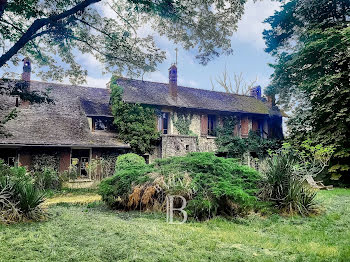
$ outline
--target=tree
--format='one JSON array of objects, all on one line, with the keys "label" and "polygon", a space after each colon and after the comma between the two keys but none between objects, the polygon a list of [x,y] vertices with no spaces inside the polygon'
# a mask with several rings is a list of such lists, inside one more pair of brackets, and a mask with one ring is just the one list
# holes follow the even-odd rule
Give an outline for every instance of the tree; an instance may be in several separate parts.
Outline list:
[{"label": "tree", "polygon": [[265,21],[271,25],[271,29],[264,32],[267,47],[266,51],[270,53],[276,57],[276,64],[271,65],[274,69],[272,80],[267,92],[279,95],[279,103],[288,108],[294,108],[294,113],[288,122],[291,140],[297,144],[309,137],[315,143],[319,143],[325,146],[335,146],[335,151],[329,171],[333,173],[333,178],[338,178],[342,175],[346,175],[349,180],[350,162],[350,110],[350,55],[349,51],[350,35],[349,19],[350,9],[350,1],[342,0],[294,0],[283,5],[281,10]]},{"label": "tree", "polygon": [[[211,59],[224,53],[231,53],[231,46],[230,37],[237,28],[237,23],[243,13],[245,0],[167,0],[163,1],[153,0],[72,0],[0,0],[0,39],[4,51],[0,57],[0,67],[2,68],[11,64],[17,65],[21,56],[28,56],[36,67],[41,78],[48,79],[61,80],[65,77],[69,77],[72,83],[83,83],[87,73],[77,61],[75,52],[94,55],[104,66],[104,70],[116,73],[133,74],[139,75],[144,71],[154,71],[157,64],[165,59],[165,52],[157,47],[152,36],[139,36],[142,25],[149,25],[161,35],[165,36],[172,41],[183,45],[184,49],[195,49],[200,63],[207,64]],[[103,6],[114,12],[112,17],[106,15],[100,10]],[[61,60],[66,66],[58,65],[57,60]]]},{"label": "tree", "polygon": [[[249,95],[250,89],[255,85],[257,81],[257,76],[255,80],[249,82],[245,82],[242,71],[240,74],[234,73],[233,76],[233,84],[225,64],[225,68],[221,75],[215,77],[214,81],[220,86],[228,93],[245,95]],[[213,91],[217,88],[216,87],[212,79],[211,80],[212,89]]]},{"label": "tree", "polygon": [[154,107],[139,104],[125,103],[122,99],[123,88],[116,84],[117,77],[113,76],[110,82],[111,96],[111,107],[114,118],[114,123],[116,127],[116,132],[118,133],[118,137],[126,143],[129,143],[133,152],[140,154],[151,153],[159,140],[161,134],[157,131],[156,124],[157,109]]}]

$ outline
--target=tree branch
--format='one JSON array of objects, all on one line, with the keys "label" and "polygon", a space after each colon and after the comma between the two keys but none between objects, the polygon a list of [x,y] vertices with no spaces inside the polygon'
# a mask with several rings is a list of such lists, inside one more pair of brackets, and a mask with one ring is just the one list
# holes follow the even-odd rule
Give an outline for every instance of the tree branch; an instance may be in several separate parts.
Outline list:
[{"label": "tree branch", "polygon": [[60,14],[51,16],[47,18],[42,18],[35,20],[32,24],[17,42],[4,54],[0,58],[0,68],[5,64],[21,49],[30,41],[37,31],[46,26],[59,20],[63,19],[72,15],[80,11],[82,11],[88,6],[101,1],[102,0],[85,0],[74,7]]}]

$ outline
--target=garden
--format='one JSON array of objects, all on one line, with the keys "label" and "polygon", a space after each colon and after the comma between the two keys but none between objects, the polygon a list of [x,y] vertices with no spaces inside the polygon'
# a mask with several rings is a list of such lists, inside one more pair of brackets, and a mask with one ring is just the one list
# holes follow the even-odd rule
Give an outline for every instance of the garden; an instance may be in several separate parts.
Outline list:
[{"label": "garden", "polygon": [[[323,171],[332,153],[332,148],[312,147],[307,140],[303,145],[304,150],[297,150],[287,143],[279,149],[269,153],[259,172],[242,164],[238,159],[218,157],[211,153],[191,153],[186,156],[157,160],[152,164],[146,164],[144,158],[132,153],[121,155],[117,158],[114,175],[104,179],[96,189],[62,189],[64,178],[52,169],[44,168],[35,172],[28,172],[22,167],[10,167],[0,162],[0,196],[1,218],[0,233],[2,261],[16,260],[57,261],[145,261],[201,261],[205,260],[224,261],[348,261],[350,257],[349,241],[350,237],[349,225],[350,189],[321,190],[313,188],[304,179],[311,173]],[[183,196],[187,202],[186,211],[190,217],[185,224],[169,224],[166,220],[166,199],[168,195]],[[182,220],[180,212],[175,219]],[[175,206],[183,204],[175,202]]]},{"label": "garden", "polygon": [[[0,224],[0,250],[1,256],[0,261],[210,261],[349,261],[350,257],[349,241],[350,237],[349,225],[350,221],[350,190],[344,189],[335,189],[331,191],[321,191],[317,194],[316,201],[323,206],[322,215],[308,217],[271,215],[267,216],[252,214],[244,218],[238,218],[226,219],[219,217],[202,222],[192,221],[182,225],[170,225],[166,223],[165,214],[154,212],[137,212],[112,211],[100,201],[93,199],[97,192],[89,191],[67,192],[63,195],[55,196],[49,200],[56,203],[48,207],[49,219],[44,222],[36,223],[21,223],[9,226]],[[74,202],[81,197],[81,203]],[[74,203],[67,203],[73,198]],[[67,201],[62,203],[56,201]]]}]

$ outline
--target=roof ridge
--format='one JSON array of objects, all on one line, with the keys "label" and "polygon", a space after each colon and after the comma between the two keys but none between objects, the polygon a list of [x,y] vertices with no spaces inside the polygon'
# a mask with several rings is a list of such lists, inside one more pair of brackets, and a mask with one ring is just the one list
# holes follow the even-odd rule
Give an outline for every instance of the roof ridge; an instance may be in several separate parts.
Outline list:
[{"label": "roof ridge", "polygon": [[[213,92],[223,94],[235,96],[249,97],[254,98],[253,96],[238,94],[231,93],[219,91],[213,90],[204,89],[200,88],[190,87],[179,85],[178,87],[186,88],[191,89],[197,90],[201,90],[209,92]],[[153,81],[144,80],[128,78],[124,77],[121,77],[116,80],[129,80],[145,82],[152,83],[167,85],[168,83],[159,82]]]},{"label": "roof ridge", "polygon": [[[62,86],[69,87],[77,87],[84,88],[89,89],[87,88],[94,89],[109,89],[105,87],[104,88],[98,87],[77,85],[69,84],[60,83],[52,82],[43,81],[35,80],[30,80],[31,84],[32,82],[34,83],[51,84]],[[3,80],[21,81],[21,79],[14,79],[0,78],[0,81]]]}]

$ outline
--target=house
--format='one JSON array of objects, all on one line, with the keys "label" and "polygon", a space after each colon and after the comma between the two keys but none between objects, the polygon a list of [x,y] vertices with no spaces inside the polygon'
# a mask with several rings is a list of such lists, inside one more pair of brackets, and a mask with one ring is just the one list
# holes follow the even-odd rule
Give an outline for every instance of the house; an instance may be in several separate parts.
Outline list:
[{"label": "house", "polygon": [[[238,137],[247,138],[250,130],[257,131],[263,138],[283,138],[282,123],[282,117],[285,116],[274,104],[274,99],[270,97],[266,99],[262,97],[260,85],[252,89],[250,96],[240,95],[194,88],[185,87],[177,85],[177,69],[176,65],[172,65],[169,70],[169,83],[161,83],[120,78],[117,80],[117,84],[123,88],[123,101],[129,103],[136,103],[156,106],[161,113],[158,119],[158,129],[162,135],[161,144],[150,157],[150,159],[184,155],[190,152],[204,152],[216,150],[215,137],[215,130],[218,126],[222,125],[222,121],[225,116],[236,116],[238,123],[236,127],[233,131]],[[176,122],[180,115],[187,117],[190,121],[190,134],[183,134],[176,127]]]},{"label": "house", "polygon": [[[30,90],[43,92],[47,90],[54,103],[44,104],[30,104],[15,97],[0,95],[0,101],[3,108],[0,112],[3,116],[13,108],[17,106],[19,110],[18,116],[6,124],[6,130],[11,136],[0,138],[0,155],[10,166],[16,163],[32,168],[37,160],[49,155],[56,164],[57,168],[62,173],[72,165],[78,167],[79,177],[87,179],[91,178],[87,169],[88,163],[93,159],[111,157],[115,157],[130,150],[129,144],[119,140],[112,123],[113,119],[109,106],[110,94],[108,88],[94,88],[70,85],[41,82],[30,80],[31,65],[29,60],[25,60],[23,68],[22,80],[14,81],[26,83]],[[123,100],[128,103],[137,103],[156,106],[160,113],[157,119],[157,126],[162,135],[160,144],[151,155],[145,156],[150,162],[155,158],[183,155],[189,152],[216,151],[215,130],[221,123],[224,116],[235,115],[240,122],[233,131],[237,136],[247,137],[250,130],[258,131],[262,137],[282,137],[282,114],[273,104],[273,99],[264,99],[261,95],[261,87],[256,87],[251,92],[251,96],[246,96],[186,87],[177,85],[177,67],[173,64],[169,70],[169,83],[161,83],[121,78],[117,80],[117,84],[123,88]],[[176,128],[177,121],[181,116],[190,119],[189,128],[190,133],[184,134]]]}]

